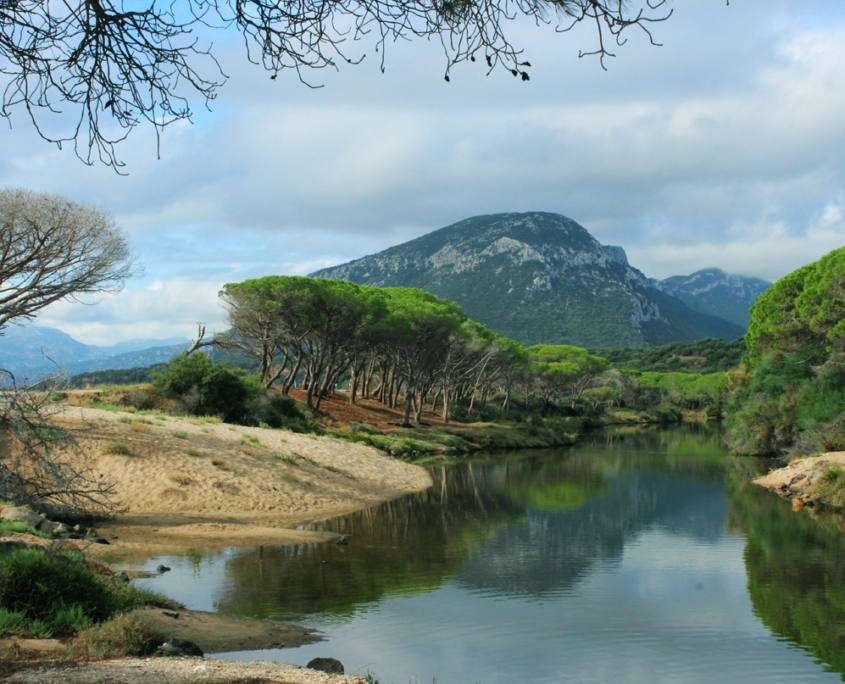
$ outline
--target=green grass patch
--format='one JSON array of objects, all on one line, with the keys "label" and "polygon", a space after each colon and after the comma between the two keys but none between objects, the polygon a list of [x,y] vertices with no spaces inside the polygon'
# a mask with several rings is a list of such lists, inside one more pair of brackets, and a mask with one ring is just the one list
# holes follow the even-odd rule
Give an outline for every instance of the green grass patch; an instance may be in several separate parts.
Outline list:
[{"label": "green grass patch", "polygon": [[104,621],[116,614],[152,603],[174,603],[150,592],[141,592],[129,585],[89,569],[80,553],[54,553],[37,549],[17,549],[0,553],[0,636],[25,636],[46,637],[72,634],[92,624]]},{"label": "green grass patch", "polygon": [[120,416],[122,417],[118,418],[118,422],[123,423],[132,423],[133,421],[134,420],[130,417],[126,416]]},{"label": "green grass patch", "polygon": [[243,434],[240,439],[240,443],[245,445],[259,448],[263,448],[265,445],[257,438],[251,435]]},{"label": "green grass patch", "polygon": [[129,446],[122,442],[107,442],[101,446],[101,453],[111,455],[129,455],[130,451]]},{"label": "green grass patch", "polygon": [[21,533],[29,533],[42,538],[48,539],[53,538],[48,534],[34,529],[30,529],[26,523],[15,521],[4,521],[0,521],[0,531],[7,531]]},{"label": "green grass patch", "polygon": [[179,439],[183,439],[183,440],[187,439],[187,432],[182,431],[178,431],[173,433],[173,436]]}]

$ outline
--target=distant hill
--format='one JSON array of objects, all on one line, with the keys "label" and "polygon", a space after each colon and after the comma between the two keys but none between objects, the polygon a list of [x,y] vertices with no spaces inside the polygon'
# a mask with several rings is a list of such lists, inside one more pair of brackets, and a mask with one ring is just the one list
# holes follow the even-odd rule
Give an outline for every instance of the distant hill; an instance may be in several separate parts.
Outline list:
[{"label": "distant hill", "polygon": [[683,301],[659,289],[638,270],[629,265],[623,248],[601,245],[588,231],[571,219],[557,214],[534,212],[473,217],[385,251],[344,264],[312,273],[311,277],[349,280],[364,285],[416,287],[461,304],[468,316],[500,334],[527,344],[570,344],[587,347],[639,347],[711,337],[734,339],[743,335],[746,329],[726,320],[690,308]]},{"label": "distant hill", "polygon": [[161,340],[149,339],[137,339],[102,347],[80,343],[62,331],[53,328],[36,326],[28,327],[8,326],[0,338],[0,367],[12,371],[19,380],[25,376],[31,380],[56,372],[57,368],[66,375],[104,369],[131,368],[137,366],[145,366],[167,360],[186,347],[189,341],[178,337]]},{"label": "distant hill", "polygon": [[660,290],[682,300],[691,308],[702,313],[720,317],[746,328],[750,320],[749,310],[757,297],[771,287],[772,283],[762,279],[737,275],[730,275],[717,268],[708,268],[696,272],[688,276],[674,276],[661,281],[653,281]]}]

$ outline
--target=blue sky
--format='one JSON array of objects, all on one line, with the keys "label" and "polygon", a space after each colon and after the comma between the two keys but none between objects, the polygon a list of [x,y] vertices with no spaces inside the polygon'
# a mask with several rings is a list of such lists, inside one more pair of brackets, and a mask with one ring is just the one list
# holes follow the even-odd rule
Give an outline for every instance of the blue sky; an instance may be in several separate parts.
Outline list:
[{"label": "blue sky", "polygon": [[369,45],[363,64],[314,74],[322,89],[305,89],[291,73],[274,80],[246,60],[236,35],[214,43],[229,80],[209,112],[199,111],[194,123],[171,126],[162,136],[159,161],[152,131],[137,129],[119,151],[130,175],[121,178],[105,167],[85,167],[67,149],[60,151],[39,139],[21,115],[0,131],[0,185],[59,193],[110,210],[125,229],[147,272],[118,295],[103,297],[96,306],[61,303],[44,312],[36,324],[59,327],[85,343],[106,344],[134,337],[192,335],[197,320],[222,328],[224,317],[216,296],[221,284],[269,274],[300,274],[372,253],[474,215],[507,211],[551,210],[574,218],[604,243],[624,246],[632,263],[653,278],[685,273],[709,266],[773,280],[845,243],[845,7],[840,0],[733,0],[676,0],[673,17],[653,29],[659,48],[634,33],[603,71],[595,58],[578,59],[578,50],[594,47],[586,26],[565,35],[524,22],[514,24],[510,36],[533,65],[529,83],[467,63],[452,69],[450,84],[443,80],[445,61],[437,43],[421,41],[389,45],[384,74]]}]

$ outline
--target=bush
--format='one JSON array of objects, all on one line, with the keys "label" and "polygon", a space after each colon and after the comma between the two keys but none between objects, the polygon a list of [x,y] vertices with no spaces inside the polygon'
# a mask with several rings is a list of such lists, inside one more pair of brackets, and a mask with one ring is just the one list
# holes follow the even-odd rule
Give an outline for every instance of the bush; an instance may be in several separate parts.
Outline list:
[{"label": "bush", "polygon": [[276,429],[284,429],[298,433],[311,433],[318,432],[318,428],[310,419],[309,411],[290,397],[273,392],[268,392],[262,395],[253,396],[247,408],[245,424]]},{"label": "bush", "polygon": [[101,448],[101,453],[112,455],[129,455],[130,451],[128,445],[122,442],[106,442]]},{"label": "bush", "polygon": [[250,401],[266,392],[256,380],[245,375],[244,371],[214,364],[206,354],[198,353],[190,356],[178,355],[171,360],[162,374],[153,374],[153,388],[163,396],[181,401],[186,411],[194,415],[219,415],[225,422],[246,423]]},{"label": "bush", "polygon": [[132,595],[120,590],[113,590],[108,580],[89,570],[79,556],[50,553],[37,549],[8,551],[0,557],[0,606],[8,629],[12,629],[13,616],[17,615],[18,633],[29,632],[40,636],[71,633],[88,624],[106,619],[119,610],[137,603]]},{"label": "bush", "polygon": [[118,656],[143,656],[152,654],[166,640],[166,635],[155,627],[149,617],[138,611],[117,615],[109,621],[82,630],[74,642],[73,649],[75,653],[95,657]]}]

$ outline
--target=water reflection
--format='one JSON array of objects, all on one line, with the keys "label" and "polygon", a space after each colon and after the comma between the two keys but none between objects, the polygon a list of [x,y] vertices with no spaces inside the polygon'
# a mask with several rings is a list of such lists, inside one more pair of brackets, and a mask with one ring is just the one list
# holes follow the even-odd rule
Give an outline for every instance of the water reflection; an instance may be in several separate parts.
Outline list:
[{"label": "water reflection", "polygon": [[829,671],[845,673],[845,546],[843,542],[842,517],[826,514],[815,519],[812,511],[793,512],[790,502],[782,500],[768,492],[747,486],[748,477],[761,473],[749,468],[750,462],[734,461],[727,479],[732,523],[744,531],[747,540],[744,555],[748,576],[748,590],[755,612],[773,633],[802,646],[814,655]]},{"label": "water reflection", "polygon": [[432,470],[435,486],[426,492],[318,526],[348,535],[349,546],[328,544],[232,550],[204,562],[173,563],[174,572],[156,587],[179,597],[191,577],[201,575],[220,610],[255,617],[291,620],[318,626],[328,634],[330,644],[261,655],[305,664],[310,657],[331,653],[352,668],[369,666],[385,681],[403,682],[415,674],[421,681],[466,682],[710,682],[727,676],[739,681],[818,682],[833,678],[792,643],[811,652],[829,672],[845,672],[845,554],[839,529],[818,526],[805,512],[797,515],[773,495],[748,485],[755,462],[728,458],[715,431],[687,428],[674,431],[627,429],[601,434],[574,450],[497,454]]}]

